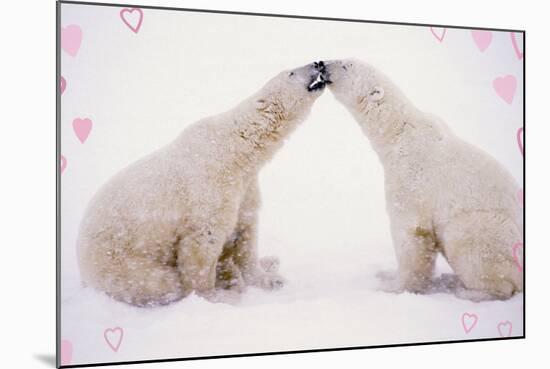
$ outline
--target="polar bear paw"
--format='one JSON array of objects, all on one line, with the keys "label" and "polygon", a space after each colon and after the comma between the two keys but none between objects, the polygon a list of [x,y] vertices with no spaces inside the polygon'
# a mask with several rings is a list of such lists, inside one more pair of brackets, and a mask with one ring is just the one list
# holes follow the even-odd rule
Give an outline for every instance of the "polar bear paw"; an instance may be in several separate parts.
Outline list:
[{"label": "polar bear paw", "polygon": [[483,291],[467,289],[463,287],[458,287],[454,292],[456,297],[465,300],[469,300],[475,302],[481,302],[495,300],[496,298],[488,293]]},{"label": "polar bear paw", "polygon": [[270,272],[274,273],[278,271],[280,266],[280,261],[278,257],[276,256],[265,256],[267,257],[260,258],[259,263],[260,267],[266,272]]},{"label": "polar bear paw", "polygon": [[233,290],[219,289],[210,291],[197,293],[197,295],[205,299],[210,302],[215,303],[219,303],[233,305],[238,305],[241,301],[241,294],[237,291]]},{"label": "polar bear paw", "polygon": [[256,286],[266,290],[277,290],[282,288],[285,284],[285,280],[282,276],[277,273],[273,272],[260,272],[255,279],[255,284]]},{"label": "polar bear paw", "polygon": [[388,271],[380,271],[375,275],[379,281],[379,285],[378,289],[384,292],[391,293],[400,293],[404,291],[404,289],[399,281],[398,277],[396,272]]},{"label": "polar bear paw", "polygon": [[426,294],[433,293],[436,287],[432,278],[421,275],[407,274],[405,278],[399,271],[396,272],[380,271],[376,275],[380,282],[379,289],[385,292],[392,293],[397,293],[408,292],[418,294]]}]

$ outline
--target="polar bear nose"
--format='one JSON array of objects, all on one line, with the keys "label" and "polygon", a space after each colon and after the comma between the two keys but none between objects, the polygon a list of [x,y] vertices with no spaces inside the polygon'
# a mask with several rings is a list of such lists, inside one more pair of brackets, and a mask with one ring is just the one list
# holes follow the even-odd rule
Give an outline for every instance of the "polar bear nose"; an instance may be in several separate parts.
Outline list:
[{"label": "polar bear nose", "polygon": [[314,65],[315,69],[319,72],[320,76],[320,78],[324,83],[325,84],[331,84],[332,82],[329,77],[329,73],[327,68],[327,64],[323,61],[318,61],[320,62],[315,62]]},{"label": "polar bear nose", "polygon": [[322,73],[325,72],[326,68],[325,63],[322,61],[318,61],[320,62],[314,62],[314,68],[318,70],[318,71]]}]

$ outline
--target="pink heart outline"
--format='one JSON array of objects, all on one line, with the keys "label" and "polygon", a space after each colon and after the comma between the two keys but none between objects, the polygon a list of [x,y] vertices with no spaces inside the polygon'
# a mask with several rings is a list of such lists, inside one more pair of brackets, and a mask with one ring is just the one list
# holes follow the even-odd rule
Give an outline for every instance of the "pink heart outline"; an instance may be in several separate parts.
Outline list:
[{"label": "pink heart outline", "polygon": [[[464,313],[461,320],[464,331],[468,334],[476,325],[478,320],[478,316],[476,314],[472,313]],[[468,327],[466,320],[467,318],[469,321],[473,318],[473,322],[470,323]]]},{"label": "pink heart outline", "polygon": [[61,32],[61,46],[63,50],[67,52],[70,56],[74,57],[77,55],[81,45],[82,39],[82,32],[81,28],[77,25],[72,24],[66,27],[62,27]]},{"label": "pink heart outline", "polygon": [[512,41],[513,48],[518,59],[519,60],[520,60],[524,57],[524,53],[520,51],[517,42],[514,32],[510,32],[511,41]]},{"label": "pink heart outline", "polygon": [[60,352],[60,357],[61,365],[68,365],[72,363],[73,347],[72,342],[65,339],[61,341]]},{"label": "pink heart outline", "polygon": [[[123,329],[119,327],[114,327],[116,328],[109,328],[105,329],[104,334],[104,338],[109,347],[115,352],[118,352],[119,349],[124,335]],[[115,343],[111,342],[111,340],[109,337],[110,334],[117,334],[118,332],[118,341]]]},{"label": "pink heart outline", "polygon": [[[135,33],[137,34],[142,24],[143,18],[143,11],[139,8],[125,8],[121,10],[119,14],[122,20],[126,25],[129,28]],[[128,13],[132,13],[136,10],[139,14],[138,22],[136,26],[133,26],[127,18],[126,20],[126,14]]]},{"label": "pink heart outline", "polygon": [[517,242],[513,244],[512,249],[513,257],[516,264],[520,272],[523,271],[523,260],[520,260],[520,258],[519,251],[523,249],[524,246],[522,242]]},{"label": "pink heart outline", "polygon": [[80,141],[82,143],[84,143],[87,139],[92,129],[93,124],[91,120],[88,118],[80,119],[82,118],[75,118],[73,121],[73,129],[77,137]]},{"label": "pink heart outline", "polygon": [[61,174],[63,173],[67,166],[67,161],[65,157],[66,156],[61,155],[60,158],[60,170]]},{"label": "pink heart outline", "polygon": [[492,41],[492,33],[491,31],[479,30],[473,30],[472,29],[471,34],[475,43],[481,52],[484,52],[490,45]]},{"label": "pink heart outline", "polygon": [[435,32],[434,27],[430,27],[430,31],[439,42],[442,42],[446,34],[447,29],[445,28],[441,28],[437,27],[435,28],[442,29],[441,37]]},{"label": "pink heart outline", "polygon": [[498,77],[493,80],[493,87],[496,92],[506,103],[511,104],[515,96],[517,86],[517,82],[515,77],[511,75],[505,75],[507,76]]},{"label": "pink heart outline", "polygon": [[[501,337],[510,337],[512,332],[512,323],[509,321],[502,321],[498,323],[497,328],[499,333]],[[507,333],[502,331],[502,327],[504,327],[504,326],[508,327],[508,331]]]},{"label": "pink heart outline", "polygon": [[523,127],[520,127],[517,132],[517,141],[519,149],[522,155],[523,157],[524,155],[524,147],[523,143],[524,139],[524,131]]},{"label": "pink heart outline", "polygon": [[67,84],[67,83],[64,77],[62,75],[60,78],[60,94],[63,94],[64,90],[65,91]]}]

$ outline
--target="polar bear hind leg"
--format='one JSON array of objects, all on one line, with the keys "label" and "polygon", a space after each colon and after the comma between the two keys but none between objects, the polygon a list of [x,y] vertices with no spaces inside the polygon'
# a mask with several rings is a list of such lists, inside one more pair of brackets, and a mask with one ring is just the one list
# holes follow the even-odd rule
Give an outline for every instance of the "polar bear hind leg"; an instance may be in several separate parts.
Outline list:
[{"label": "polar bear hind leg", "polygon": [[225,245],[221,256],[218,261],[216,269],[216,289],[230,290],[234,290],[238,292],[244,292],[245,286],[244,280],[240,269],[236,264],[233,257],[233,249],[236,247],[237,237],[232,237]]},{"label": "polar bear hind leg", "polygon": [[222,254],[223,248],[227,233],[220,227],[206,226],[190,232],[183,237],[180,242],[178,248],[178,258],[177,262],[183,287],[187,290],[192,290],[203,297],[209,299],[216,300],[215,285],[216,287],[216,273],[218,261]]},{"label": "polar bear hind leg", "polygon": [[392,218],[392,236],[398,263],[398,269],[397,278],[394,283],[394,288],[396,292],[405,290],[410,292],[419,293],[427,292],[431,287],[432,278],[437,254],[436,242],[430,224],[426,222],[413,220],[409,221],[399,221]]},{"label": "polar bear hind leg", "polygon": [[116,263],[112,259],[106,260],[102,263],[102,267],[98,274],[90,284],[104,290],[106,294],[117,300],[141,307],[164,305],[182,299],[186,294],[181,284],[180,277],[175,265],[167,265],[155,260],[149,258],[138,256],[125,256],[125,263]]},{"label": "polar bear hind leg", "polygon": [[523,277],[522,272],[514,260],[512,244],[522,239],[521,231],[511,218],[503,214],[492,212],[480,212],[453,219],[444,231],[441,244],[445,257],[465,288],[457,290],[457,296],[476,301],[495,299],[508,299],[515,293],[523,290]]},{"label": "polar bear hind leg", "polygon": [[244,197],[239,210],[239,217],[232,242],[230,250],[233,261],[240,271],[245,284],[267,289],[276,289],[281,288],[284,284],[284,279],[277,273],[278,265],[278,259],[275,257],[266,258],[259,260],[257,248],[258,228],[258,213],[260,202],[260,197],[257,179],[253,179]]}]

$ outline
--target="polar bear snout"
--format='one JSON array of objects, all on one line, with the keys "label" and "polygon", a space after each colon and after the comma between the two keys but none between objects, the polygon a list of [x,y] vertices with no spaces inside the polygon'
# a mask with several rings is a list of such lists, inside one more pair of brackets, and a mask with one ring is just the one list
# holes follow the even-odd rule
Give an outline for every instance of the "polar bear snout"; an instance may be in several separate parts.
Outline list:
[{"label": "polar bear snout", "polygon": [[325,87],[325,81],[322,73],[325,69],[324,62],[314,62],[298,68],[288,71],[287,72],[288,80],[295,86],[299,86],[299,88],[304,88],[307,92],[320,91]]},{"label": "polar bear snout", "polygon": [[314,62],[313,65],[316,70],[322,74],[324,74],[326,71],[326,66],[324,62],[322,61],[318,61],[320,62]]},{"label": "polar bear snout", "polygon": [[309,92],[318,91],[322,91],[326,85],[331,83],[326,77],[325,73],[326,69],[325,63],[323,61],[319,61],[313,63],[308,66],[310,70],[310,77],[309,82],[307,86],[307,91]]},{"label": "polar bear snout", "polygon": [[359,111],[364,113],[373,105],[370,103],[376,103],[383,99],[385,95],[383,87],[379,85],[377,79],[373,77],[369,67],[362,63],[354,59],[342,59],[338,60],[325,61],[325,78],[331,82],[330,88],[336,99],[354,111]]},{"label": "polar bear snout", "polygon": [[329,60],[324,63],[323,73],[326,80],[330,81],[330,83],[336,83],[341,79],[349,74],[352,70],[353,62],[349,60]]}]

